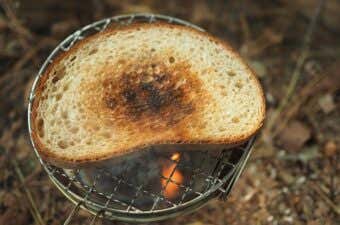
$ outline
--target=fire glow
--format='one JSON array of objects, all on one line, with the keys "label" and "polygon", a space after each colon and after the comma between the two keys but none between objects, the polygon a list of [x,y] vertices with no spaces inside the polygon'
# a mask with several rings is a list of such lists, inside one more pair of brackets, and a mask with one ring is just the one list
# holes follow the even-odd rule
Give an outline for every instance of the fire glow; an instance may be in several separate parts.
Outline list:
[{"label": "fire glow", "polygon": [[[179,187],[177,184],[181,184],[183,180],[183,175],[177,169],[174,171],[176,164],[175,162],[170,162],[170,163],[163,166],[162,171],[162,175],[167,179],[162,179],[161,181],[162,187],[164,190],[163,195],[164,193],[164,197],[169,198],[173,198],[177,196]],[[180,155],[179,153],[175,153],[171,156],[171,160],[176,161],[180,160]],[[171,181],[167,182],[167,181],[170,176],[171,176]]]}]

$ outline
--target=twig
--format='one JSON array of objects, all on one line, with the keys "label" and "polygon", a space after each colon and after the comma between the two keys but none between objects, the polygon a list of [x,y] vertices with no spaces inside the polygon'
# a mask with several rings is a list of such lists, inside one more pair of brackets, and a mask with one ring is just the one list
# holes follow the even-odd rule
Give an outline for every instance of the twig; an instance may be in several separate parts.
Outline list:
[{"label": "twig", "polygon": [[0,3],[2,6],[5,12],[5,13],[9,20],[9,26],[12,30],[18,34],[19,34],[19,38],[22,43],[23,46],[27,48],[28,46],[27,38],[29,40],[33,38],[33,34],[26,28],[25,28],[17,18],[10,5],[8,1],[6,0],[1,0]]},{"label": "twig", "polygon": [[334,212],[338,215],[340,215],[340,207],[333,202],[321,189],[318,184],[314,182],[315,183],[311,183],[313,184],[309,186],[323,199],[325,203],[329,205]]},{"label": "twig", "polygon": [[15,85],[17,80],[11,81],[13,82],[8,82],[8,81],[13,79],[13,74],[18,72],[27,62],[33,58],[40,48],[40,46],[38,46],[33,48],[32,48],[26,52],[22,58],[15,63],[13,67],[9,70],[10,71],[0,78],[0,86],[2,90],[0,91],[3,93],[8,93],[8,92],[12,87],[12,85]]},{"label": "twig", "polygon": [[300,56],[297,61],[296,65],[289,83],[287,90],[283,99],[280,103],[278,107],[271,118],[268,122],[267,127],[268,131],[271,131],[274,125],[279,117],[281,113],[287,105],[291,98],[296,88],[301,73],[300,72],[305,61],[309,55],[310,41],[311,43],[312,36],[316,27],[317,21],[320,15],[322,10],[324,7],[325,0],[319,0],[319,3],[315,11],[315,13],[308,27],[303,43]]},{"label": "twig", "polygon": [[[39,211],[38,210],[35,202],[30,191],[26,186],[24,181],[24,177],[22,172],[18,164],[16,159],[13,157],[9,159],[9,161],[12,165],[20,183],[26,197],[30,204],[29,203],[29,208],[34,219],[36,223],[40,225],[44,225],[42,218]],[[17,120],[12,122],[11,126],[7,131],[7,132],[0,137],[0,147],[4,148],[6,153],[6,157],[9,157],[9,152],[13,152],[8,150],[14,150],[16,144],[13,141],[13,136],[21,127],[22,123],[22,119],[21,118]]]},{"label": "twig", "polygon": [[26,177],[25,176],[24,182],[25,184],[31,182],[32,179],[42,171],[42,166],[39,164],[34,170],[31,174]]},{"label": "twig", "polygon": [[37,46],[33,47],[27,51],[26,52],[23,57],[22,57],[9,69],[7,73],[0,77],[0,87],[3,85],[10,86],[8,81],[12,79],[13,77],[13,73],[15,73],[18,71],[36,55],[38,51],[47,46],[51,44],[54,44],[54,40],[50,39],[47,38],[40,41],[40,42]]},{"label": "twig", "polygon": [[240,13],[240,18],[239,16],[240,22],[240,23],[243,33],[243,42],[246,43],[250,40],[250,31],[248,22],[246,17],[244,13]]},{"label": "twig", "polygon": [[[275,128],[272,132],[272,138],[275,138],[285,127],[289,120],[295,116],[299,111],[300,108],[306,101],[310,95],[310,94],[308,91],[313,89],[324,77],[319,76],[315,78],[315,79],[308,83],[304,90],[307,90],[300,93],[302,94],[297,97],[298,101],[295,102],[295,104],[292,104],[287,112],[286,114],[285,112],[285,116],[280,117],[280,122]],[[281,114],[282,115],[283,111]]]},{"label": "twig", "polygon": [[40,225],[44,225],[44,223],[41,216],[39,211],[37,207],[30,191],[26,186],[24,182],[24,177],[20,168],[17,163],[16,159],[11,159],[11,162],[14,168],[15,172],[18,177],[25,194],[29,202],[30,203],[32,216],[33,216],[35,221]]},{"label": "twig", "polygon": [[44,215],[44,220],[47,221],[49,220],[47,219],[49,219],[51,215],[49,214],[50,210],[49,209],[49,205],[51,201],[51,193],[52,192],[48,191],[45,199],[44,200],[44,201],[46,204],[47,209],[45,214]]},{"label": "twig", "polygon": [[322,70],[318,71],[314,79],[310,81],[305,85],[301,89],[298,95],[294,96],[291,101],[290,107],[283,111],[280,116],[280,123],[272,129],[271,137],[274,138],[279,134],[289,121],[292,118],[298,113],[301,107],[311,96],[315,95],[315,93],[327,90],[328,94],[334,92],[340,86],[340,81],[337,79],[331,78],[337,73],[336,68],[339,62],[338,61],[334,63],[335,67],[332,66],[330,69],[323,73]]}]

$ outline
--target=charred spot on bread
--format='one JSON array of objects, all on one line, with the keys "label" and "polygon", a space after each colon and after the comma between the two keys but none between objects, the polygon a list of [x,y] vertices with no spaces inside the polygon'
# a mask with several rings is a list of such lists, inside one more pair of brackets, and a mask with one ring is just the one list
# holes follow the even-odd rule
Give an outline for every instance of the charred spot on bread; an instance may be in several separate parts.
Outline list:
[{"label": "charred spot on bread", "polygon": [[196,75],[191,71],[188,63],[182,62],[177,63],[171,66],[166,65],[162,62],[152,62],[147,61],[132,65],[127,64],[118,71],[113,68],[104,68],[106,74],[100,84],[93,84],[93,86],[101,85],[102,88],[100,109],[91,107],[94,110],[99,110],[106,113],[105,117],[113,118],[115,124],[121,124],[128,122],[134,123],[140,126],[144,123],[148,123],[151,121],[157,121],[157,126],[149,126],[149,128],[164,128],[173,126],[177,124],[185,118],[193,115],[198,110],[197,99],[201,94],[201,84]]}]

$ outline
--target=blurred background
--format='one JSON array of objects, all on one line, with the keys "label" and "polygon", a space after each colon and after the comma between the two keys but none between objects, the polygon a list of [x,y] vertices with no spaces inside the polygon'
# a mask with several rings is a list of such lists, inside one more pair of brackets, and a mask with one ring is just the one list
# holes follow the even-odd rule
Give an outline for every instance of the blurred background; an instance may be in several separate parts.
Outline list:
[{"label": "blurred background", "polygon": [[[166,1],[144,0],[140,1],[92,0],[81,1],[39,0],[13,1],[0,0],[0,225],[38,224],[35,219],[40,216],[46,224],[61,224],[74,206],[59,192],[46,175],[33,152],[28,139],[26,113],[28,93],[32,81],[46,57],[61,40],[78,28],[94,21],[123,13],[148,12],[164,14],[187,20],[202,27],[222,39],[228,40],[233,47],[238,50],[256,72],[266,92],[267,108],[267,118],[254,150],[243,174],[226,202],[214,200],[195,213],[169,220],[159,224],[210,225],[237,224],[284,224],[331,225],[340,224],[340,165],[339,161],[340,129],[340,0],[300,0],[250,1],[190,0]],[[71,224],[84,224],[89,223],[88,213],[83,210]],[[98,224],[113,224],[103,220]]]}]

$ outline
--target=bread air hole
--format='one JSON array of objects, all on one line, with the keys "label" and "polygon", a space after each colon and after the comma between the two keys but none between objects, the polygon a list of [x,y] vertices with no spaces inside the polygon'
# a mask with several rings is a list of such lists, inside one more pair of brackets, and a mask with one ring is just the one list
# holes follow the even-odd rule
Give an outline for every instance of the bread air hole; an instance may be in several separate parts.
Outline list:
[{"label": "bread air hole", "polygon": [[70,129],[70,132],[74,133],[78,133],[79,129],[78,127],[70,127],[69,131]]},{"label": "bread air hole", "polygon": [[58,148],[59,146],[61,149],[65,149],[69,146],[68,145],[65,141],[58,141],[57,146],[58,144]]},{"label": "bread air hole", "polygon": [[205,123],[201,123],[199,126],[200,129],[205,129],[207,126],[207,124]]},{"label": "bread air hole", "polygon": [[220,128],[218,129],[221,133],[222,132],[226,131],[226,128],[222,127],[218,127]]},{"label": "bread air hole", "polygon": [[59,101],[61,99],[62,95],[62,93],[61,95],[60,93],[56,95],[56,101]]},{"label": "bread air hole", "polygon": [[37,121],[37,129],[39,137],[44,137],[44,122],[40,117]]},{"label": "bread air hole", "polygon": [[241,81],[237,81],[239,82],[236,82],[235,86],[240,89],[244,86],[243,85]]},{"label": "bread air hole", "polygon": [[233,71],[228,71],[227,74],[232,77],[236,75],[237,74]]},{"label": "bread air hole", "polygon": [[56,69],[53,74],[52,83],[54,84],[58,82],[60,80],[65,76],[65,68],[60,68],[62,69]]},{"label": "bread air hole", "polygon": [[107,139],[111,138],[111,136],[110,132],[102,132],[101,135],[103,138]]},{"label": "bread air hole", "polygon": [[170,58],[169,56],[169,61],[170,63],[174,63],[175,61],[175,59],[172,55]]},{"label": "bread air hole", "polygon": [[92,141],[90,140],[88,140],[84,143],[87,145],[91,145],[92,143]]},{"label": "bread air hole", "polygon": [[99,49],[95,48],[91,50],[88,54],[88,55],[92,55],[96,53],[98,50]]},{"label": "bread air hole", "polygon": [[66,111],[62,111],[61,113],[61,117],[64,119],[67,119],[68,117],[68,113]]},{"label": "bread air hole", "polygon": [[50,112],[55,113],[56,112],[58,107],[58,103],[54,103],[56,104],[52,106]]},{"label": "bread air hole", "polygon": [[126,37],[127,39],[131,39],[135,37],[135,36],[136,35],[132,34]]},{"label": "bread air hole", "polygon": [[73,56],[70,60],[70,62],[73,62],[77,57],[78,56]]},{"label": "bread air hole", "polygon": [[239,123],[240,121],[241,120],[237,117],[233,117],[232,120],[233,123]]},{"label": "bread air hole", "polygon": [[63,88],[64,91],[67,91],[69,87],[68,83],[67,85],[66,83]]}]

